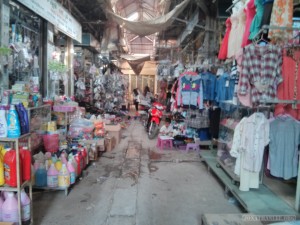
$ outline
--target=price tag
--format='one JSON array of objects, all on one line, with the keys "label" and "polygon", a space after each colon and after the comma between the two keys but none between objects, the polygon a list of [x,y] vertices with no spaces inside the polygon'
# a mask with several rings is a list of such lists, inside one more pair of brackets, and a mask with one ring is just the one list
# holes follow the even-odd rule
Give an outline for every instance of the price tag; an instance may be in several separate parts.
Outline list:
[{"label": "price tag", "polygon": [[229,80],[226,80],[225,85],[225,87],[229,87]]}]

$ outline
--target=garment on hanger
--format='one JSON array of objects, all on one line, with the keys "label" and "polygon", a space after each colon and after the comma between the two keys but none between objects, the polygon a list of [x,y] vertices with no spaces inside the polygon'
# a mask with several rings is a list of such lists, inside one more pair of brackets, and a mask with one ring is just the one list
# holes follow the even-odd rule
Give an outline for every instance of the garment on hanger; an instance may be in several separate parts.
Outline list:
[{"label": "garment on hanger", "polygon": [[287,180],[297,176],[298,174],[298,146],[300,143],[300,124],[292,118],[287,116],[280,116],[274,119],[270,124],[270,144],[269,149],[270,171],[271,175],[282,178]]},{"label": "garment on hanger", "polygon": [[261,26],[261,27],[265,25],[269,25],[270,23],[271,17],[273,6],[273,4],[274,0],[263,0],[263,7],[264,5],[263,16]]},{"label": "garment on hanger", "polygon": [[249,41],[250,31],[251,24],[255,16],[256,12],[256,8],[254,2],[256,0],[250,0],[247,4],[246,8],[244,10],[246,15],[246,19],[244,35],[243,36],[242,47],[244,47],[252,43],[250,39]]},{"label": "garment on hanger", "polygon": [[230,58],[235,56],[235,55],[239,50],[242,47],[243,35],[240,35],[244,33],[245,29],[246,16],[244,11],[243,8],[238,8],[237,11],[232,14],[231,18],[232,26],[229,37],[228,44],[228,51],[227,58]]},{"label": "garment on hanger", "polygon": [[258,112],[253,114],[248,118],[244,117],[236,127],[235,130],[232,143],[232,147],[230,153],[232,156],[236,158],[235,170],[234,171],[240,178],[240,191],[249,191],[250,188],[259,188],[259,173],[261,169],[264,151],[265,146],[269,144],[269,136],[270,126],[269,122],[263,113]]},{"label": "garment on hanger", "polygon": [[233,98],[234,93],[235,79],[234,79],[227,73],[222,74],[217,80],[216,85],[216,101],[219,102],[225,101],[228,100],[232,100]]},{"label": "garment on hanger", "polygon": [[219,135],[219,128],[220,122],[221,108],[217,107],[218,108],[212,107],[209,110],[209,118],[210,124],[209,129],[210,127],[210,133],[212,137],[213,138],[218,139]]},{"label": "garment on hanger", "polygon": [[252,40],[256,37],[259,32],[261,28],[261,26],[263,15],[264,10],[263,1],[261,0],[255,0],[256,13],[254,18],[251,24],[250,29],[250,34],[249,39]]},{"label": "garment on hanger", "polygon": [[[278,99],[283,100],[300,100],[300,67],[299,69],[300,63],[300,48],[292,48],[284,49],[283,56],[282,74],[283,78],[283,82],[278,85],[277,95]],[[284,113],[288,113],[296,119],[300,120],[300,104],[298,104],[296,108],[293,108],[291,104],[287,105],[281,104],[277,104],[275,108],[275,116]]]},{"label": "garment on hanger", "polygon": [[227,19],[225,23],[226,27],[226,31],[220,47],[219,53],[218,55],[218,59],[223,60],[225,60],[227,57],[228,49],[228,45],[229,37],[231,30],[231,21],[230,17],[228,18]]},{"label": "garment on hanger", "polygon": [[[275,0],[273,5],[271,17],[270,26],[288,27],[292,27],[293,25],[293,0],[284,0],[286,1],[279,0]],[[278,38],[291,40],[293,32],[288,30],[280,30],[270,29],[269,32],[268,37],[271,39]]]},{"label": "garment on hanger", "polygon": [[184,72],[179,78],[178,86],[177,91],[177,97],[176,101],[178,106],[185,106],[189,107],[193,106],[198,108],[199,109],[203,109],[203,86],[201,78],[201,76],[194,72]]},{"label": "garment on hanger", "polygon": [[216,96],[216,80],[217,80],[215,75],[209,72],[203,72],[205,73],[201,73],[201,77],[203,84],[203,99],[205,100],[209,100],[214,101]]},{"label": "garment on hanger", "polygon": [[259,46],[252,44],[245,47],[242,62],[242,72],[240,76],[240,84],[239,95],[246,95],[250,89],[252,103],[258,103],[258,104],[262,101],[269,101],[275,99],[277,95],[277,88],[278,84],[282,82],[281,69],[282,71],[282,48],[271,44],[264,46]]},{"label": "garment on hanger", "polygon": [[197,129],[204,128],[208,128],[209,126],[209,118],[208,111],[207,109],[199,110],[195,110],[189,109],[186,114],[185,121],[187,127],[195,128]]}]

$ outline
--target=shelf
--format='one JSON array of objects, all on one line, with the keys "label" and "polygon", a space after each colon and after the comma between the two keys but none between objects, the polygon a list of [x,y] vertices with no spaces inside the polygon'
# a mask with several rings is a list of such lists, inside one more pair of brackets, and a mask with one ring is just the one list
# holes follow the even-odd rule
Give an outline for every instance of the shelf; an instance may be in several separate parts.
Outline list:
[{"label": "shelf", "polygon": [[217,158],[216,161],[217,161],[217,165],[215,166],[219,167],[218,166],[222,167],[222,168],[233,181],[238,182],[240,181],[240,178],[235,174],[234,173],[227,165],[225,165],[223,161]]},{"label": "shelf", "polygon": [[28,137],[32,134],[30,133],[26,133],[28,134],[25,134],[17,138],[0,138],[0,142],[15,142],[21,140],[19,139],[23,139]]},{"label": "shelf", "polygon": [[[0,191],[10,191],[17,192],[18,190],[18,188],[16,187],[11,187],[7,185],[3,185],[5,186],[0,186]],[[21,185],[20,189],[24,189],[26,187],[31,185],[31,182],[30,181],[26,181]]]}]

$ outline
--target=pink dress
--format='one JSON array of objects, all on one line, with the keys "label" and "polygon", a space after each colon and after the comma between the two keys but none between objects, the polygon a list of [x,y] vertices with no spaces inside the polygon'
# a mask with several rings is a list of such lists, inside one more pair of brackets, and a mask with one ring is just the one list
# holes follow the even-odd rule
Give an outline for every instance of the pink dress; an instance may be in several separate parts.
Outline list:
[{"label": "pink dress", "polygon": [[228,46],[228,42],[231,29],[231,22],[230,18],[228,18],[225,23],[226,27],[226,31],[223,39],[221,44],[218,56],[218,59],[223,60],[225,60],[227,58]]},{"label": "pink dress", "polygon": [[243,37],[242,47],[244,47],[251,43],[251,40],[249,40],[250,33],[250,29],[252,21],[254,18],[256,14],[256,8],[254,2],[254,0],[250,0],[247,5],[245,9],[246,18],[245,31]]}]

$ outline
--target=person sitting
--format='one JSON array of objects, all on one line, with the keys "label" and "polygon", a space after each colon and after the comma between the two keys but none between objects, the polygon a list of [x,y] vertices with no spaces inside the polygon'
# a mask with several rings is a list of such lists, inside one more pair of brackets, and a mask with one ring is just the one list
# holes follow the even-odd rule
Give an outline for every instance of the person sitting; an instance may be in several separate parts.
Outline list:
[{"label": "person sitting", "polygon": [[160,128],[159,135],[164,136],[168,136],[172,137],[173,135],[173,128],[171,124],[171,120],[170,118],[166,118],[165,121],[164,125]]}]

